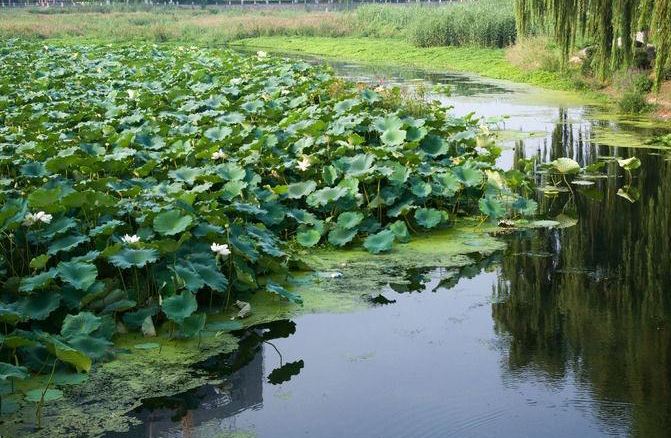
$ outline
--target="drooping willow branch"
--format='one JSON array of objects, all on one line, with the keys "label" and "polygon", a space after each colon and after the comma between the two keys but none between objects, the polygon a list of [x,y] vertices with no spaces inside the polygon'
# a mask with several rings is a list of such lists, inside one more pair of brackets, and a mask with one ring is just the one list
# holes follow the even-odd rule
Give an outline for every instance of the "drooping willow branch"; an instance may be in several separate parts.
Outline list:
[{"label": "drooping willow branch", "polygon": [[655,87],[659,89],[665,66],[669,60],[671,49],[671,0],[516,0],[515,4],[517,31],[520,36],[528,35],[535,26],[549,28],[561,49],[564,62],[568,60],[571,51],[578,35],[591,39],[597,44],[596,59],[599,73],[603,78],[609,70],[632,65],[637,32],[642,31],[649,33],[650,40],[656,47],[655,76]]}]

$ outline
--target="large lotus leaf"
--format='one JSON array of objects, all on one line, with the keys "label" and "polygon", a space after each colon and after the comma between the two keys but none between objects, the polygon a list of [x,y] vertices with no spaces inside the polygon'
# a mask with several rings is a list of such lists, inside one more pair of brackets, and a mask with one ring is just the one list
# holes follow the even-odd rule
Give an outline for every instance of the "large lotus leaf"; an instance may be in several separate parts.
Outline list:
[{"label": "large lotus leaf", "polygon": [[380,137],[381,142],[388,146],[397,146],[401,144],[405,141],[406,135],[406,131],[399,129],[386,129]]},{"label": "large lotus leaf", "polygon": [[428,134],[421,142],[421,148],[428,156],[433,157],[437,157],[443,155],[447,153],[449,149],[448,144],[440,137],[436,135]]},{"label": "large lotus leaf", "polygon": [[62,205],[69,208],[97,209],[103,207],[114,207],[118,201],[114,196],[98,191],[92,190],[80,192],[75,191],[70,193],[62,199]]},{"label": "large lotus leaf", "polygon": [[317,185],[315,181],[310,180],[301,182],[287,185],[287,197],[291,199],[299,199],[310,194],[316,189]]},{"label": "large lotus leaf", "polygon": [[505,215],[506,211],[501,201],[492,196],[488,196],[483,198],[479,200],[479,208],[482,213],[489,217],[493,219],[497,219],[502,217]]},{"label": "large lotus leaf", "polygon": [[307,197],[307,201],[308,205],[315,207],[320,206],[325,206],[332,202],[336,201],[349,193],[348,189],[344,187],[338,186],[336,187],[326,187],[322,189],[316,191],[312,193]]},{"label": "large lotus leaf", "polygon": [[55,236],[63,233],[77,226],[77,222],[74,218],[68,217],[62,217],[51,222],[40,234],[42,238],[47,239],[51,239]]},{"label": "large lotus leaf", "polygon": [[242,227],[235,226],[231,228],[231,232],[229,238],[229,242],[237,253],[243,256],[252,262],[256,262],[260,256],[259,252],[256,249],[254,243],[247,234],[243,231]]},{"label": "large lotus leaf", "polygon": [[47,209],[56,203],[60,201],[62,193],[60,187],[50,189],[46,188],[40,188],[33,191],[28,195],[28,202],[29,206],[35,209]]},{"label": "large lotus leaf", "polygon": [[372,155],[362,154],[358,154],[358,155],[351,157],[341,159],[345,166],[345,173],[347,176],[354,177],[362,176],[371,172],[372,166],[374,162],[374,158]]},{"label": "large lotus leaf", "polygon": [[454,174],[450,173],[441,173],[433,176],[434,182],[438,186],[436,191],[434,186],[434,191],[445,197],[451,197],[455,195],[461,188],[461,183]]},{"label": "large lotus leaf", "polygon": [[4,381],[9,378],[19,379],[21,380],[29,376],[28,369],[22,366],[17,366],[4,362],[0,362],[0,380]]},{"label": "large lotus leaf", "polygon": [[357,233],[356,228],[345,228],[339,225],[338,225],[329,232],[328,237],[328,242],[336,246],[343,246],[353,240]]},{"label": "large lotus leaf", "polygon": [[150,307],[145,307],[137,310],[133,312],[128,312],[124,313],[123,317],[124,323],[130,327],[130,328],[139,329],[147,318],[155,315],[159,311],[155,305]]},{"label": "large lotus leaf", "polygon": [[187,337],[194,337],[198,335],[204,328],[206,323],[207,317],[205,313],[195,313],[184,319],[183,320],[180,325],[180,335]]},{"label": "large lotus leaf", "polygon": [[192,222],[193,220],[192,216],[188,215],[184,215],[178,210],[171,210],[159,214],[154,218],[153,225],[154,230],[160,234],[169,236],[177,234],[186,230]]},{"label": "large lotus leaf", "polygon": [[192,263],[191,266],[194,271],[202,278],[206,285],[210,287],[213,290],[219,292],[225,292],[228,287],[228,280],[226,276],[217,269],[216,265],[209,265],[197,263]]},{"label": "large lotus leaf", "polygon": [[117,268],[126,269],[133,267],[144,267],[147,263],[152,263],[158,260],[159,255],[158,251],[151,249],[140,249],[124,248],[117,253],[109,257],[109,262]]},{"label": "large lotus leaf", "polygon": [[194,185],[196,178],[203,174],[203,170],[199,168],[186,167],[182,167],[177,169],[173,170],[168,173],[170,177],[177,181],[184,182],[190,185]]},{"label": "large lotus leaf", "polygon": [[361,99],[369,103],[374,103],[382,99],[380,95],[374,91],[368,88],[367,88],[360,92],[360,95]]},{"label": "large lotus leaf", "polygon": [[640,197],[640,193],[638,189],[634,187],[628,185],[621,188],[617,191],[616,195],[621,197],[625,199],[631,203],[634,203],[638,201]]},{"label": "large lotus leaf", "polygon": [[398,186],[403,185],[408,179],[410,175],[410,169],[404,166],[399,163],[391,163],[392,173],[387,176],[387,177],[391,184]]},{"label": "large lotus leaf", "polygon": [[31,178],[37,178],[46,176],[47,172],[43,163],[35,162],[32,162],[21,165],[20,172],[23,176]]},{"label": "large lotus leaf", "polygon": [[96,316],[90,312],[81,312],[76,315],[66,315],[61,328],[61,335],[66,338],[82,335],[89,335],[101,326],[102,321],[101,318]]},{"label": "large lotus leaf", "polygon": [[20,330],[14,330],[12,333],[6,336],[0,336],[0,342],[4,348],[16,349],[22,347],[28,347],[36,345],[36,342],[33,337],[31,333]]},{"label": "large lotus leaf", "polygon": [[240,108],[247,112],[252,113],[257,112],[263,109],[264,105],[263,101],[262,101],[258,99],[255,100],[246,102],[240,106]]},{"label": "large lotus leaf", "polygon": [[425,127],[418,127],[412,126],[407,129],[406,137],[406,141],[411,142],[418,141],[422,139],[427,135],[428,131]]},{"label": "large lotus leaf", "polygon": [[120,299],[109,304],[105,306],[101,313],[105,314],[115,312],[122,312],[134,308],[137,304],[137,302],[132,300],[126,299]]},{"label": "large lotus leaf", "polygon": [[381,133],[388,130],[398,130],[402,128],[403,124],[402,120],[397,116],[392,115],[382,118],[378,118],[374,121],[373,126],[377,131]]},{"label": "large lotus leaf", "polygon": [[525,216],[531,216],[535,214],[538,208],[538,204],[535,200],[521,197],[518,197],[513,204],[513,208],[521,214]]},{"label": "large lotus leaf", "polygon": [[238,180],[235,180],[226,182],[222,188],[222,196],[221,194],[222,199],[229,201],[237,197],[242,196],[242,191],[248,186],[248,182]]},{"label": "large lotus leaf", "polygon": [[62,391],[58,389],[34,389],[26,392],[25,399],[30,402],[38,403],[55,401],[61,399],[64,395]]},{"label": "large lotus leaf", "polygon": [[171,320],[180,323],[196,311],[198,306],[195,296],[190,292],[183,292],[182,294],[170,296],[164,299],[163,298],[162,309],[166,316]]},{"label": "large lotus leaf", "polygon": [[407,214],[410,210],[414,208],[413,201],[412,199],[405,199],[395,204],[393,207],[388,210],[387,215],[389,217],[398,217],[399,215],[403,215]]},{"label": "large lotus leaf", "polygon": [[201,276],[190,266],[186,265],[179,264],[171,268],[177,275],[180,279],[186,289],[192,292],[196,292],[204,286],[205,282]]},{"label": "large lotus leaf", "polygon": [[364,215],[360,212],[342,212],[338,217],[337,221],[337,225],[345,229],[351,229],[359,225],[363,221]]},{"label": "large lotus leaf", "polygon": [[18,304],[14,303],[10,304],[6,304],[0,303],[0,322],[14,325],[25,317],[20,311]]},{"label": "large lotus leaf", "polygon": [[48,285],[51,280],[57,276],[58,272],[55,268],[40,273],[30,277],[25,277],[21,279],[19,290],[22,292],[31,292],[35,290],[38,290]]},{"label": "large lotus leaf", "polygon": [[573,174],[577,173],[581,170],[579,163],[572,159],[564,157],[555,160],[550,163],[556,171],[561,174]]},{"label": "large lotus leaf", "polygon": [[484,175],[482,171],[469,166],[463,165],[465,166],[456,166],[452,169],[456,177],[464,186],[469,187],[474,187],[480,185],[483,181]]},{"label": "large lotus leaf", "polygon": [[35,320],[44,320],[54,311],[59,307],[61,299],[60,294],[49,292],[41,292],[38,294],[33,295],[24,298],[17,303],[17,309],[26,319]]},{"label": "large lotus leaf", "polygon": [[300,224],[312,225],[316,225],[319,221],[315,215],[305,210],[298,209],[294,209],[288,212],[288,216],[292,218]]},{"label": "large lotus leaf", "polygon": [[321,230],[315,227],[311,228],[300,228],[296,235],[296,241],[301,245],[305,247],[312,247],[318,244],[321,238]]},{"label": "large lotus leaf", "polygon": [[106,222],[93,228],[89,231],[89,235],[93,237],[100,235],[109,235],[118,227],[124,225],[124,222],[114,219]]},{"label": "large lotus leaf", "polygon": [[44,336],[43,340],[46,345],[48,350],[60,360],[75,367],[79,371],[84,371],[89,372],[92,364],[91,358],[82,352],[60,341],[53,336],[45,335]]},{"label": "large lotus leaf", "polygon": [[338,113],[343,113],[350,110],[351,109],[361,101],[358,99],[347,99],[341,101],[334,105],[334,110]]},{"label": "large lotus leaf", "polygon": [[287,214],[286,208],[282,204],[278,202],[270,202],[262,205],[263,209],[268,213],[262,214],[257,215],[262,222],[268,226],[277,225],[283,221]]},{"label": "large lotus leaf", "polygon": [[221,165],[217,167],[216,172],[219,176],[226,180],[242,180],[246,174],[245,169],[236,163],[230,162]]},{"label": "large lotus leaf", "polygon": [[238,124],[244,121],[244,117],[241,113],[235,112],[230,112],[232,113],[225,114],[219,117],[218,120],[219,121],[223,123],[230,124]]},{"label": "large lotus leaf", "polygon": [[69,262],[60,262],[57,267],[59,277],[65,282],[80,290],[87,290],[95,282],[98,272],[96,266],[90,263],[71,261]]},{"label": "large lotus leaf", "polygon": [[53,255],[63,251],[66,252],[71,250],[75,248],[84,242],[88,241],[88,237],[81,235],[70,235],[54,241],[49,246],[47,252],[48,255]]},{"label": "large lotus leaf", "polygon": [[327,165],[322,168],[322,177],[323,179],[325,184],[330,185],[334,185],[337,180],[338,176],[338,172],[335,166],[331,165]]},{"label": "large lotus leaf", "polygon": [[113,345],[113,343],[105,339],[87,335],[77,335],[68,340],[69,345],[82,352],[90,358],[94,360],[103,358],[105,355]]},{"label": "large lotus leaf", "polygon": [[437,209],[429,208],[420,208],[415,211],[414,217],[418,224],[425,228],[430,229],[440,224],[443,219],[443,213]]},{"label": "large lotus leaf", "polygon": [[303,301],[301,296],[297,294],[291,292],[287,290],[280,285],[272,281],[268,281],[266,285],[266,289],[267,291],[278,295],[282,297],[295,304],[303,305]]},{"label": "large lotus leaf", "polygon": [[390,251],[392,249],[394,238],[394,234],[391,230],[388,229],[381,231],[376,234],[370,235],[365,239],[364,243],[364,247],[370,252],[374,254],[378,254],[384,252]]},{"label": "large lotus leaf", "polygon": [[5,229],[18,227],[27,213],[27,200],[17,198],[11,199],[5,201],[0,210],[0,231],[4,231]]},{"label": "large lotus leaf", "polygon": [[211,141],[214,142],[222,141],[232,133],[232,128],[225,126],[215,127],[210,128],[205,131],[204,136]]},{"label": "large lotus leaf", "polygon": [[408,229],[404,221],[399,220],[389,225],[389,229],[393,232],[396,241],[403,243],[409,242],[411,238]]},{"label": "large lotus leaf", "polygon": [[632,158],[625,159],[621,159],[617,160],[619,166],[629,171],[637,169],[641,166],[641,160],[636,157],[630,157]]},{"label": "large lotus leaf", "polygon": [[416,180],[411,187],[411,192],[416,196],[420,198],[424,198],[430,195],[432,191],[431,184],[420,180]]}]

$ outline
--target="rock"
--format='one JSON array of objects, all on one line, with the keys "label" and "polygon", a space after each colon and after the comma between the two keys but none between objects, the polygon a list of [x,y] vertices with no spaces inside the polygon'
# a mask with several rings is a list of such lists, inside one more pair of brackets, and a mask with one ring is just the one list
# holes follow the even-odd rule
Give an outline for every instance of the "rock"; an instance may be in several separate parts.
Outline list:
[{"label": "rock", "polygon": [[147,316],[143,322],[141,328],[142,332],[145,337],[156,337],[156,331],[151,316]]},{"label": "rock", "polygon": [[238,320],[239,319],[243,319],[247,317],[251,314],[251,305],[250,303],[237,300],[234,304],[240,309],[237,315]]},{"label": "rock", "polygon": [[583,64],[584,60],[584,59],[578,56],[575,55],[571,57],[568,62],[572,65],[579,66]]}]

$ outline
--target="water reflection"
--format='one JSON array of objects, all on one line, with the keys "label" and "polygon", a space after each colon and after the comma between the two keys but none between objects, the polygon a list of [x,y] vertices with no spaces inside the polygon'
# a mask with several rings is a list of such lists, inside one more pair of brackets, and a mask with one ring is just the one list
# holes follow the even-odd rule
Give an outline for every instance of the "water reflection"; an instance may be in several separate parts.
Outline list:
[{"label": "water reflection", "polygon": [[[643,164],[638,177],[632,183],[641,194],[640,200],[632,204],[617,196],[617,182],[615,178],[599,182],[598,190],[603,196],[598,200],[579,194],[554,208],[573,210],[579,219],[577,226],[561,231],[555,230],[511,240],[509,253],[503,260],[496,288],[497,303],[492,306],[497,332],[511,336],[505,372],[511,375],[525,374],[543,375],[548,380],[561,382],[572,375],[592,388],[604,426],[620,429],[619,422],[624,420],[630,433],[635,436],[666,436],[671,428],[671,303],[671,278],[668,269],[671,264],[671,192],[667,189],[671,176],[671,164],[658,155],[640,154]],[[550,257],[533,257],[537,253],[548,253]]]}]

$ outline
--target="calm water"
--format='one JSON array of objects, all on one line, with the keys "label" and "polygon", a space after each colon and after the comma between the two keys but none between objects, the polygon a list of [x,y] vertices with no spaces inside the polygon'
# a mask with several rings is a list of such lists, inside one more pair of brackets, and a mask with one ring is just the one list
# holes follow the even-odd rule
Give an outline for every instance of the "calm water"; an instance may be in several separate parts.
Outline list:
[{"label": "calm water", "polygon": [[507,236],[509,249],[461,270],[458,275],[440,268],[405,272],[406,285],[380,285],[379,292],[392,303],[349,314],[319,314],[281,321],[241,333],[241,349],[234,354],[214,358],[200,365],[222,380],[220,385],[210,385],[169,398],[149,399],[134,413],[142,423],[120,437],[501,437],[578,437],[617,436],[660,437],[671,436],[671,271],[671,160],[663,151],[623,149],[593,142],[597,128],[624,132],[639,139],[657,132],[620,123],[595,121],[600,109],[559,103],[530,88],[454,75],[433,75],[407,70],[381,72],[351,65],[336,65],[338,72],[359,80],[403,83],[415,79],[453,84],[453,97],[443,98],[459,115],[474,111],[487,117],[510,115],[501,126],[510,131],[537,132],[533,138],[508,142],[500,165],[511,167],[518,157],[539,154],[544,161],[567,155],[587,165],[603,157],[636,155],[644,162],[627,193],[638,201],[632,203],[616,194],[626,181],[615,164],[608,164],[605,177],[590,187],[541,203],[550,216],[561,214],[578,220],[575,226],[559,230],[528,231]]}]

